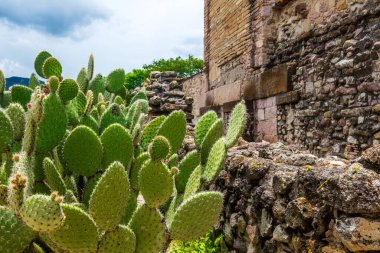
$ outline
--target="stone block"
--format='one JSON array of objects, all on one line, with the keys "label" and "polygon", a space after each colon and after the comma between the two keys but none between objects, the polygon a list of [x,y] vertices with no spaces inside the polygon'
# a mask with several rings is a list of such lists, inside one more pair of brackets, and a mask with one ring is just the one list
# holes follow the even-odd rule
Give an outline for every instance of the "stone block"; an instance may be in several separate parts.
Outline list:
[{"label": "stone block", "polygon": [[207,96],[206,103],[207,105],[218,106],[231,102],[237,102],[241,100],[241,85],[237,84],[228,84],[230,85],[226,85],[218,87],[211,91],[209,91]]},{"label": "stone block", "polygon": [[298,91],[289,91],[291,92],[284,93],[276,96],[276,104],[279,105],[289,104],[298,102],[300,99],[300,92]]},{"label": "stone block", "polygon": [[242,95],[245,100],[255,100],[269,97],[274,96],[278,94],[283,93],[288,91],[288,85],[289,73],[288,68],[286,64],[283,64],[278,66],[271,69],[265,71],[249,80],[244,81],[242,89]]}]

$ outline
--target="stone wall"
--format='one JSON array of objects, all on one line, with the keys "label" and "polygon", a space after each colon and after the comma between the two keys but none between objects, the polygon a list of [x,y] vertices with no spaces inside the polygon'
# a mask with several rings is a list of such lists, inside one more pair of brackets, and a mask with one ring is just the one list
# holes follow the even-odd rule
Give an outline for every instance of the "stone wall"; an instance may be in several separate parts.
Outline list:
[{"label": "stone wall", "polygon": [[294,146],[287,146],[281,143],[271,144],[263,142],[261,143],[245,143],[230,150],[226,163],[215,184],[211,185],[210,189],[223,191],[225,198],[224,209],[219,222],[215,225],[217,230],[225,234],[225,242],[228,252],[255,253],[336,253],[359,252],[380,252],[380,174],[378,174],[380,166],[380,145],[367,151],[360,159],[353,161],[333,157],[319,158]]},{"label": "stone wall", "polygon": [[197,87],[192,90],[207,90],[206,94],[199,97],[193,107],[197,108],[195,116],[211,109],[217,111],[224,119],[228,118],[233,105],[245,98],[250,111],[250,120],[246,135],[250,140],[274,142],[278,140],[288,144],[295,144],[319,155],[331,154],[343,156],[347,158],[357,156],[365,149],[380,142],[380,59],[380,0],[241,0],[237,1],[213,0],[205,0],[205,70],[201,79],[197,76],[186,81]]},{"label": "stone wall", "polygon": [[[146,94],[149,100],[149,106],[150,108],[149,113],[150,117],[154,117],[162,115],[167,115],[176,110],[181,110],[185,112],[188,123],[192,123],[193,117],[192,111],[193,97],[188,95],[184,92],[183,87],[182,79],[178,78],[176,73],[171,71],[165,72],[153,72],[150,74],[150,78],[148,82],[144,83],[143,87],[144,86],[146,90]],[[135,92],[139,91],[137,89]]]}]

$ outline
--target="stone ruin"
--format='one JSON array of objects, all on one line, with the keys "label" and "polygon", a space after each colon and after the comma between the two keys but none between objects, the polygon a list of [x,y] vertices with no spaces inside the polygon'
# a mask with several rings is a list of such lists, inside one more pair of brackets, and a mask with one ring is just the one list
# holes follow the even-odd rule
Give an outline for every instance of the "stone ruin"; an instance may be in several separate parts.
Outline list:
[{"label": "stone ruin", "polygon": [[[221,190],[225,196],[224,209],[220,219],[215,225],[215,233],[224,233],[224,247],[228,253],[321,253],[380,252],[380,58],[380,0],[205,0],[205,40],[204,50],[205,67],[203,72],[184,80],[178,79],[174,73],[152,73],[147,89],[153,115],[167,114],[173,109],[184,109],[190,122],[195,122],[206,110],[214,110],[227,121],[234,105],[242,99],[246,101],[249,113],[247,128],[239,145],[229,151],[227,161],[216,183],[207,188]],[[191,123],[183,150],[194,149]]]}]

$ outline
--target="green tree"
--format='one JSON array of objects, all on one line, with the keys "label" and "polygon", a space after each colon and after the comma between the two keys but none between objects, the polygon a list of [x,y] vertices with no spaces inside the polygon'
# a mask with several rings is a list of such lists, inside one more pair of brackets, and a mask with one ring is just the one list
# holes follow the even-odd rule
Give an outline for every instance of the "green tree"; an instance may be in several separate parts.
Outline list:
[{"label": "green tree", "polygon": [[132,72],[127,73],[125,80],[127,89],[133,89],[141,85],[149,76],[150,72],[155,71],[161,71],[159,72],[168,71],[175,71],[179,77],[184,78],[189,77],[202,71],[204,63],[202,59],[199,59],[193,56],[189,55],[188,58],[177,57],[175,58],[154,60],[151,64],[147,64],[143,65],[142,69],[133,69]]}]

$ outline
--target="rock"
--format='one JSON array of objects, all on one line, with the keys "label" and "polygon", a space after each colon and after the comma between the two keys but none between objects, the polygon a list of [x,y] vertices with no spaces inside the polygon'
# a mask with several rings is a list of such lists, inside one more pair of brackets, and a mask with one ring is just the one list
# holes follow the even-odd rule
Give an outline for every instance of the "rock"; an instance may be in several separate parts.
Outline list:
[{"label": "rock", "polygon": [[279,194],[286,194],[290,189],[295,181],[295,177],[296,173],[294,172],[290,172],[278,171],[274,174],[273,181],[273,185],[274,193]]},{"label": "rock", "polygon": [[343,60],[342,60],[336,63],[335,66],[339,69],[352,68],[354,65],[354,60],[352,59],[345,59]]},{"label": "rock", "polygon": [[149,99],[149,103],[152,105],[160,105],[161,101],[161,98],[158,96],[154,96]]},{"label": "rock", "polygon": [[341,218],[336,220],[335,226],[333,231],[334,237],[343,243],[345,247],[352,252],[373,251],[380,251],[380,221],[378,220],[362,218],[363,217],[353,217],[351,218]]},{"label": "rock", "polygon": [[291,239],[291,236],[282,225],[277,225],[273,232],[273,240],[284,243],[289,243]]},{"label": "rock", "polygon": [[301,197],[297,199],[290,202],[289,203],[286,209],[285,214],[285,218],[287,223],[291,228],[295,229],[308,230],[311,226],[311,222],[313,217],[313,213],[312,206],[304,197]]},{"label": "rock", "polygon": [[260,222],[259,227],[260,234],[263,238],[264,237],[271,235],[273,228],[273,224],[272,226],[273,220],[273,219],[266,209],[262,209]]}]

